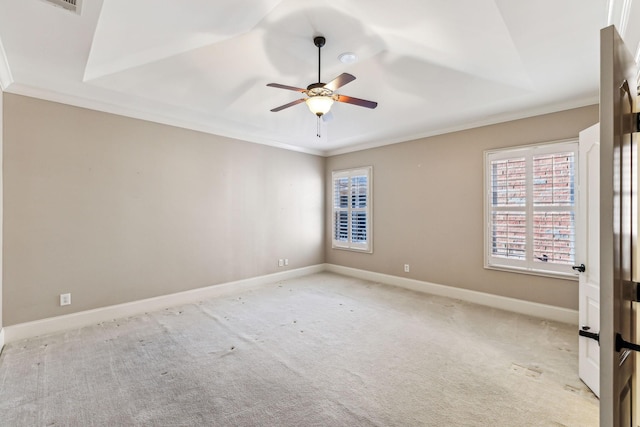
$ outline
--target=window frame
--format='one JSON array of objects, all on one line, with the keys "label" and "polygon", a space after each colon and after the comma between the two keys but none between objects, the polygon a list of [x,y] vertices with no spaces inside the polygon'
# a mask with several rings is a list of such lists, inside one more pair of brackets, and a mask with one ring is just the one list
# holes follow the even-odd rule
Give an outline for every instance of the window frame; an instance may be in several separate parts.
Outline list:
[{"label": "window frame", "polygon": [[[578,138],[488,150],[484,151],[484,268],[574,280],[579,276],[570,268],[575,264],[578,254],[579,188],[579,153]],[[565,153],[573,152],[573,207],[542,206],[536,207],[533,202],[534,177],[533,170],[533,158],[540,155]],[[533,259],[533,251],[534,231],[533,218],[536,212],[573,212],[574,254],[574,259],[571,264],[549,263],[538,262]],[[525,157],[525,180],[526,190],[524,206],[495,207],[492,203],[492,161],[499,160],[516,159]],[[526,238],[525,243],[527,247],[524,260],[506,258],[493,255],[492,222],[492,213],[500,211],[524,212],[526,221]]]},{"label": "window frame", "polygon": [[[332,239],[332,249],[338,249],[366,253],[373,253],[373,167],[371,166],[364,166],[355,168],[336,170],[332,171],[331,190],[332,225],[331,229]],[[351,196],[346,208],[336,206],[336,179],[348,178],[349,187],[348,194],[351,195],[351,179],[358,176],[367,176],[366,197],[366,207],[353,207]],[[365,212],[366,216],[365,232],[366,234],[366,243],[357,242],[352,240],[352,214],[355,212]],[[347,230],[348,236],[346,241],[336,239],[336,216],[337,212],[347,212]]]}]

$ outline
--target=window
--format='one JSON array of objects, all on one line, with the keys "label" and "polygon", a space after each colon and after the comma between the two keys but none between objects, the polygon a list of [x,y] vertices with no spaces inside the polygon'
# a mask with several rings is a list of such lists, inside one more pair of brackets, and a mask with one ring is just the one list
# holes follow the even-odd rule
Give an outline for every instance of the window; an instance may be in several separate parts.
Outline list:
[{"label": "window", "polygon": [[372,167],[365,167],[356,169],[332,172],[333,192],[333,242],[332,247],[372,253],[371,201]]},{"label": "window", "polygon": [[573,141],[485,152],[486,226],[485,242],[486,246],[485,266],[489,268],[509,269],[541,274],[564,275],[575,276],[571,268],[575,261],[575,239],[577,159],[578,143]]}]

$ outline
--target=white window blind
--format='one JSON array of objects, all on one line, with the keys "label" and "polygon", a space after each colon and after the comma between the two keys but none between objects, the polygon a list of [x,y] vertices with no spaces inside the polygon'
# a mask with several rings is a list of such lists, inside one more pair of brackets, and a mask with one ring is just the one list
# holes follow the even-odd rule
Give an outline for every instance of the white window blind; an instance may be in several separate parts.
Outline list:
[{"label": "white window blind", "polygon": [[336,248],[372,252],[371,213],[371,191],[372,167],[366,167],[350,170],[336,171],[332,172],[333,182],[333,247]]},{"label": "white window blind", "polygon": [[512,148],[487,152],[485,156],[486,220],[487,218],[485,267],[511,269],[546,274],[575,275],[571,268],[575,261],[575,239],[577,159],[577,141]]}]

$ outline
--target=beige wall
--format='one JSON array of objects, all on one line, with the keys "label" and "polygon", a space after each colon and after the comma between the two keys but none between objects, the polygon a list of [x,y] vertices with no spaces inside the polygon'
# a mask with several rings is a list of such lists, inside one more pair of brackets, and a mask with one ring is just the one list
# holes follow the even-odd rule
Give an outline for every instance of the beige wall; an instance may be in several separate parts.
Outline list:
[{"label": "beige wall", "polygon": [[[3,136],[3,96],[4,92],[0,86],[0,165],[3,164],[2,158]],[[3,326],[3,292],[2,269],[2,262],[0,262],[0,331]],[[0,260],[2,260],[2,242],[3,234],[2,230],[3,216],[3,203],[0,203]],[[0,201],[2,201],[3,188],[2,181],[3,178],[2,167],[0,166]],[[0,343],[0,347],[3,345]]]},{"label": "beige wall", "polygon": [[[4,326],[110,305],[322,263],[324,259],[324,158],[314,156],[5,93],[4,98]],[[59,307],[59,293],[72,293],[72,306]],[[277,267],[277,258],[289,258],[289,267]]]},{"label": "beige wall", "polygon": [[[598,106],[593,106],[336,156],[328,159],[5,93],[4,98],[4,268],[0,304],[0,327],[100,307],[327,262],[345,266],[570,308],[577,309],[577,282],[483,269],[483,150],[569,138],[598,120]],[[323,190],[329,185],[332,170],[365,165],[374,165],[374,254],[363,254],[331,249],[330,195]],[[60,307],[57,297],[64,292],[72,292],[72,306]],[[277,258],[290,258],[290,267],[277,268]],[[411,273],[401,271],[404,263],[411,264]]]},{"label": "beige wall", "polygon": [[[326,186],[331,189],[331,171],[365,165],[373,165],[373,255],[331,249],[331,194],[326,194],[326,262],[371,271],[574,309],[578,307],[577,282],[484,269],[483,264],[483,151],[489,149],[578,137],[579,131],[598,122],[598,106],[591,106],[578,109],[407,142],[328,158],[326,165]],[[411,273],[403,273],[404,263],[411,264]]]}]

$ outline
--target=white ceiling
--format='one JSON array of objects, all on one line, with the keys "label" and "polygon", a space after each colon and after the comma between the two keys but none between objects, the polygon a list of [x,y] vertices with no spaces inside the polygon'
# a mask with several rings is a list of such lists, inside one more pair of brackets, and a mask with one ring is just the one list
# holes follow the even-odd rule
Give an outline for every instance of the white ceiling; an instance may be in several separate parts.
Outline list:
[{"label": "white ceiling", "polygon": [[[397,0],[393,1],[369,0],[332,1],[328,0],[83,0],[80,16],[43,0],[0,0],[0,82],[5,91],[136,117],[260,143],[319,154],[334,154],[522,117],[598,103],[599,29],[615,23],[635,55],[640,39],[640,27],[626,22],[640,22],[640,5],[629,0]],[[358,77],[337,93],[379,102],[375,110],[337,102],[332,108],[332,120],[322,123],[321,139],[316,137],[316,118],[303,103],[276,113],[269,110],[302,97],[299,93],[265,86],[272,82],[303,88],[317,81],[317,49],[312,42],[315,35],[324,35],[328,42],[322,50],[322,82],[327,82],[345,71]],[[343,65],[336,57],[343,52],[356,52],[359,61]]]}]

